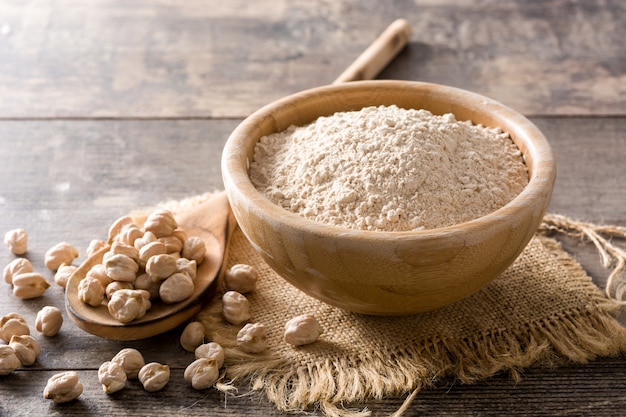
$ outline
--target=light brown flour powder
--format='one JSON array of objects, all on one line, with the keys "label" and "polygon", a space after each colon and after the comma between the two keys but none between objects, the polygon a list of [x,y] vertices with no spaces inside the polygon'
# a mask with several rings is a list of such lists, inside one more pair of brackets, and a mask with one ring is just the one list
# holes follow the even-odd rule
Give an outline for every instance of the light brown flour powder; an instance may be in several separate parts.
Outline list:
[{"label": "light brown flour powder", "polygon": [[407,110],[393,106],[366,107],[359,111],[340,112],[328,117],[320,117],[311,124],[300,127],[292,126],[284,131],[263,137],[257,145],[250,173],[252,183],[272,201],[288,210],[319,222],[362,230],[401,231],[448,226],[480,217],[505,205],[523,190],[528,181],[527,169],[520,151],[507,134],[498,129],[487,128],[467,121],[457,121],[452,114],[437,116],[425,110]]}]

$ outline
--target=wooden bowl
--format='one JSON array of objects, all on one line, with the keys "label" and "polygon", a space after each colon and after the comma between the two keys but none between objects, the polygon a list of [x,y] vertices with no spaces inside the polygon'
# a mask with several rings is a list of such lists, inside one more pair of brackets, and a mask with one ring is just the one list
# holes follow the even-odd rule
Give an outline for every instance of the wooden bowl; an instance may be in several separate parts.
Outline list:
[{"label": "wooden bowl", "polygon": [[[269,265],[287,281],[306,293],[329,304],[354,312],[378,315],[397,315],[423,312],[449,305],[474,293],[496,278],[519,256],[534,234],[549,204],[556,176],[555,159],[546,138],[530,121],[515,111],[491,99],[466,91],[446,86],[406,81],[360,81],[316,88],[295,94],[267,105],[246,118],[230,135],[222,155],[222,173],[226,191],[235,216],[244,234]],[[529,171],[529,183],[519,195],[499,210],[471,221],[447,227],[417,231],[395,232],[362,231],[324,224],[303,218],[274,204],[253,186],[248,175],[255,145],[262,136],[281,131],[292,125],[305,125],[320,117],[373,105],[393,105],[405,108],[427,109],[434,114],[453,113],[458,120],[467,120],[490,127],[498,127],[509,133],[522,152]]]}]

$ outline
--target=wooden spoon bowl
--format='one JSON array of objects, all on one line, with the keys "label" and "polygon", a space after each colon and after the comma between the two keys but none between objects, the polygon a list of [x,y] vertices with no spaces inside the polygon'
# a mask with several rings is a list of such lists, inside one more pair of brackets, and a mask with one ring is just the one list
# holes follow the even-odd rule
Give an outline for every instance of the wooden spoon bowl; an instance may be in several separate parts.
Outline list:
[{"label": "wooden spoon bowl", "polygon": [[198,266],[193,295],[186,300],[172,304],[155,301],[144,317],[128,323],[121,323],[113,318],[105,305],[93,307],[82,302],[78,296],[78,285],[92,267],[101,262],[104,255],[110,247],[104,247],[83,262],[69,279],[66,288],[66,309],[71,320],[79,327],[92,334],[114,340],[135,340],[150,337],[170,330],[180,325],[194,316],[210,301],[216,292],[219,280],[223,273],[227,254],[228,242],[236,225],[225,193],[221,192],[201,203],[174,214],[179,225],[188,235],[200,237],[204,241],[206,248],[205,260]]}]

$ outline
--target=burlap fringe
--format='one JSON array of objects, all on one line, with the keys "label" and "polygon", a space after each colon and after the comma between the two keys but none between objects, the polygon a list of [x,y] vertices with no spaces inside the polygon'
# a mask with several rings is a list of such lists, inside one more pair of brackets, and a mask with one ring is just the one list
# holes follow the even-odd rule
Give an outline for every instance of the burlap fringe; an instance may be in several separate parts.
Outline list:
[{"label": "burlap fringe", "polygon": [[393,416],[401,417],[422,389],[435,386],[442,379],[451,378],[463,384],[474,383],[502,372],[508,372],[514,381],[519,380],[523,369],[533,366],[553,367],[567,360],[583,363],[600,356],[613,356],[626,351],[626,331],[609,312],[615,305],[607,300],[598,311],[573,311],[535,323],[517,332],[496,331],[460,341],[434,339],[399,352],[382,351],[364,352],[358,357],[339,357],[315,364],[293,364],[277,356],[269,354],[262,357],[246,354],[237,349],[234,340],[238,328],[224,322],[219,316],[221,307],[217,304],[214,310],[203,312],[200,319],[212,333],[213,340],[226,346],[227,359],[226,378],[233,381],[249,381],[253,390],[261,392],[282,412],[302,412],[313,407],[330,417],[363,417],[372,415],[368,409],[354,410],[345,407],[355,403],[392,397],[409,396]]},{"label": "burlap fringe", "polygon": [[602,264],[606,268],[612,268],[610,275],[608,277],[605,292],[608,297],[617,301],[622,302],[626,293],[626,251],[612,242],[613,239],[626,239],[626,227],[606,225],[600,225],[574,220],[561,215],[551,214],[546,214],[539,228],[539,232],[548,233],[558,233],[584,240],[589,240],[594,244],[600,255]]}]

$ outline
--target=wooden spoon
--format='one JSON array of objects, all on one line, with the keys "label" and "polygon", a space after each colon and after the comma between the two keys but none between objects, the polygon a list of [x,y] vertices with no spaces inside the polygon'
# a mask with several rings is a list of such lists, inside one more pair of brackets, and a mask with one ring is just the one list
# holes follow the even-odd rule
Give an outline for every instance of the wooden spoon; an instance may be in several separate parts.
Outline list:
[{"label": "wooden spoon", "polygon": [[[194,293],[189,299],[176,304],[154,303],[143,318],[127,323],[122,323],[112,318],[105,305],[92,307],[82,302],[78,297],[78,286],[92,266],[102,262],[103,255],[108,251],[109,247],[105,247],[90,257],[73,273],[66,286],[66,309],[71,320],[79,327],[95,335],[114,340],[135,340],[150,337],[173,329],[196,315],[215,294],[219,280],[224,272],[224,266],[227,259],[228,242],[236,226],[236,222],[230,208],[225,191],[202,203],[175,214],[179,226],[187,232],[188,236],[198,236],[205,242],[206,250],[205,261],[198,267]],[[391,24],[333,83],[370,79],[375,77],[406,44],[411,36],[411,28],[407,21],[399,18]]]},{"label": "wooden spoon", "polygon": [[108,245],[97,252],[83,262],[70,278],[66,286],[66,309],[71,320],[79,327],[95,335],[116,340],[137,340],[163,333],[180,325],[200,312],[204,305],[210,301],[216,292],[219,279],[224,272],[229,240],[236,227],[236,222],[229,206],[225,192],[220,192],[199,204],[174,215],[179,227],[186,231],[188,236],[198,236],[204,241],[206,248],[205,260],[198,267],[193,296],[181,302],[172,304],[155,301],[144,317],[129,323],[122,323],[113,318],[105,305],[93,307],[82,302],[78,297],[78,285],[94,265],[101,263],[103,256],[109,249]]}]

